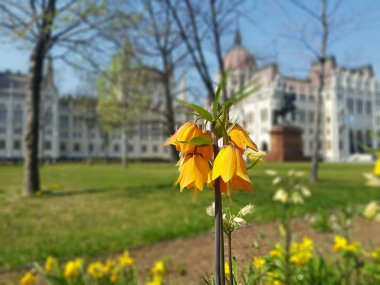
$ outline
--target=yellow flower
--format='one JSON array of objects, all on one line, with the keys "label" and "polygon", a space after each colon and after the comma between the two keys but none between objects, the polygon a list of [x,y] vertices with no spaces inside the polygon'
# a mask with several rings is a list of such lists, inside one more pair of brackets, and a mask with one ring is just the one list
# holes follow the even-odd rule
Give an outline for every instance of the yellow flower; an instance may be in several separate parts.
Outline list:
[{"label": "yellow flower", "polygon": [[65,267],[64,275],[67,279],[78,276],[82,267],[83,263],[83,260],[79,258],[76,259],[76,260],[68,262]]},{"label": "yellow flower", "polygon": [[348,243],[347,239],[343,237],[336,235],[334,239],[335,239],[335,243],[333,247],[333,251],[337,252],[338,251],[345,250],[346,246],[347,248]]},{"label": "yellow flower", "polygon": [[300,243],[294,242],[291,244],[290,253],[290,261],[295,264],[296,264],[297,268],[309,262],[313,255],[314,247],[313,241],[310,239],[306,237],[304,237],[302,242]]},{"label": "yellow flower", "polygon": [[91,263],[88,267],[88,271],[87,269],[89,275],[97,279],[99,279],[105,276],[105,268],[103,264],[103,263],[98,261],[98,262]]},{"label": "yellow flower", "polygon": [[198,189],[202,191],[204,186],[208,179],[208,173],[210,172],[210,168],[207,160],[202,156],[198,154],[187,154],[184,159],[183,163],[180,168],[180,174],[175,184],[180,184],[181,192],[185,188],[194,189],[194,190]]},{"label": "yellow flower", "polygon": [[376,261],[380,261],[380,247],[377,247],[376,249],[371,252],[371,258],[375,260]]},{"label": "yellow flower", "polygon": [[284,253],[284,249],[283,249],[281,244],[280,243],[276,243],[274,249],[270,251],[270,257],[281,257]]},{"label": "yellow flower", "polygon": [[376,176],[379,176],[380,174],[380,153],[378,153],[377,156],[377,160],[373,171]]},{"label": "yellow flower", "polygon": [[243,127],[238,124],[235,124],[235,125],[229,133],[229,136],[232,144],[234,145],[243,153],[246,148],[249,148],[253,150],[258,152],[259,151],[255,143],[252,141],[247,132]]},{"label": "yellow flower", "polygon": [[46,272],[48,272],[48,273],[54,270],[55,264],[57,263],[56,259],[50,256],[46,259],[46,261],[44,267]]},{"label": "yellow flower", "polygon": [[258,270],[262,268],[266,263],[265,259],[261,257],[254,257],[252,263],[254,267]]},{"label": "yellow flower", "polygon": [[130,257],[129,253],[128,251],[124,251],[124,252],[120,257],[119,255],[118,261],[121,267],[126,267],[132,265],[134,263],[134,259]]},{"label": "yellow flower", "polygon": [[20,285],[31,285],[35,284],[37,280],[37,276],[34,271],[30,271],[24,275],[20,282]]},{"label": "yellow flower", "polygon": [[156,261],[151,271],[153,275],[161,275],[161,276],[165,274],[165,270],[164,263],[161,261]]},{"label": "yellow flower", "polygon": [[226,145],[221,149],[219,153],[215,159],[214,164],[209,182],[214,181],[218,178],[221,177],[220,184],[222,192],[226,192],[230,196],[231,190],[235,190],[242,189],[251,192],[251,183],[247,171],[244,160],[238,148],[231,145]]},{"label": "yellow flower", "polygon": [[213,145],[201,146],[197,146],[189,144],[183,142],[189,142],[192,138],[197,137],[205,137],[211,139],[211,133],[208,131],[204,132],[201,125],[196,124],[193,122],[187,122],[182,126],[180,127],[174,135],[173,135],[166,141],[165,146],[170,145],[176,145],[176,150],[181,152],[185,154],[192,153],[198,153],[202,155],[205,159],[210,160],[212,159],[213,151]]},{"label": "yellow flower", "polygon": [[355,253],[359,253],[360,252],[361,244],[360,242],[354,242],[349,244],[348,244],[345,250],[349,252]]},{"label": "yellow flower", "polygon": [[230,274],[230,268],[228,263],[226,261],[224,266],[225,268],[224,267],[225,270],[225,274],[226,276]]}]

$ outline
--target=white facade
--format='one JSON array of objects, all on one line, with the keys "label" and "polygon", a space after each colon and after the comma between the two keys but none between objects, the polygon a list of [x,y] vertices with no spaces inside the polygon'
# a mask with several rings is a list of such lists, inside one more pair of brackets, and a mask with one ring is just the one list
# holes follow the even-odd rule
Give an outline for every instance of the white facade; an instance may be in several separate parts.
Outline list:
[{"label": "white facade", "polygon": [[[279,106],[281,97],[286,93],[292,93],[296,95],[296,119],[290,123],[295,126],[302,128],[303,150],[305,157],[310,157],[314,138],[314,127],[316,96],[318,85],[318,75],[319,65],[315,64],[311,66],[308,77],[304,79],[288,77],[281,75],[276,64],[272,64],[258,68],[252,55],[242,47],[240,34],[237,33],[234,46],[229,50],[224,59],[225,68],[229,71],[227,86],[229,94],[253,80],[262,87],[257,92],[240,103],[231,110],[231,116],[242,122],[261,150],[271,150],[270,131],[273,126],[273,113]],[[380,134],[380,85],[370,66],[354,69],[345,68],[337,65],[334,58],[329,58],[325,65],[326,71],[326,82],[322,97],[322,123],[320,139],[321,145],[321,157],[328,161],[345,161],[351,154],[363,151],[363,145],[369,146],[380,147],[380,145],[371,133]]]},{"label": "white facade", "polygon": [[[88,158],[103,158],[120,159],[123,152],[123,144],[122,135],[117,133],[109,135],[103,132],[96,118],[91,125],[85,123],[77,106],[76,102],[84,97],[79,98],[67,96],[60,97],[53,81],[53,71],[50,65],[44,78],[40,114],[40,144],[39,155],[42,160],[54,161],[59,160],[80,160]],[[23,131],[25,127],[25,98],[27,83],[26,75],[0,74],[0,160],[23,160]],[[170,150],[163,145],[167,138],[167,133],[164,115],[165,111],[163,90],[163,86],[157,78],[146,83],[150,88],[150,101],[146,108],[143,120],[131,127],[131,131],[128,137],[128,158],[146,160],[170,160]],[[180,124],[188,119],[181,108],[176,105],[176,119]],[[96,108],[96,99],[87,98],[83,100],[95,100],[94,108]],[[186,91],[182,90],[182,99],[184,99]]]}]

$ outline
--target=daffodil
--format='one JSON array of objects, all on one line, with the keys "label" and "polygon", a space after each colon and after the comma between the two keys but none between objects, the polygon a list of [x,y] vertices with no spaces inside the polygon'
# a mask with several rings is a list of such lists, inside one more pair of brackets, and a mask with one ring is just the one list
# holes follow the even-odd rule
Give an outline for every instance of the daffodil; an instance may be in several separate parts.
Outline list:
[{"label": "daffodil", "polygon": [[335,242],[333,247],[333,251],[337,252],[338,251],[343,250],[347,247],[348,243],[347,239],[343,237],[336,235],[334,239],[335,239]]},{"label": "daffodil", "polygon": [[65,267],[64,276],[68,279],[73,277],[77,277],[80,273],[80,271],[83,265],[83,260],[79,258],[78,259],[71,261],[67,262],[66,266]]},{"label": "daffodil", "polygon": [[380,247],[378,247],[372,251],[371,254],[371,258],[376,261],[380,261]]},{"label": "daffodil", "polygon": [[238,124],[235,124],[229,133],[230,140],[233,145],[237,147],[243,153],[246,148],[249,148],[255,151],[259,151],[256,145],[249,136],[247,132],[243,127]]},{"label": "daffodil", "polygon": [[105,267],[103,263],[98,261],[98,262],[91,263],[88,267],[88,269],[87,271],[89,275],[96,279],[100,279],[104,277],[106,272],[105,269]]},{"label": "daffodil", "polygon": [[57,263],[56,259],[50,256],[46,259],[46,261],[44,267],[45,271],[48,273],[54,270],[55,264]]},{"label": "daffodil", "polygon": [[254,267],[258,270],[260,270],[266,263],[265,259],[261,257],[254,257],[252,263]]},{"label": "daffodil", "polygon": [[130,257],[129,253],[128,251],[124,251],[124,252],[120,257],[119,255],[118,261],[120,266],[122,267],[126,267],[132,265],[134,263],[134,259]]},{"label": "daffodil", "polygon": [[310,239],[305,237],[301,243],[294,242],[291,244],[290,253],[290,262],[294,263],[298,267],[299,267],[309,262],[313,256],[314,246],[313,241]]},{"label": "daffodil", "polygon": [[194,190],[198,189],[202,191],[206,182],[207,184],[208,176],[209,171],[210,173],[210,168],[208,162],[202,155],[196,154],[187,154],[184,159],[183,163],[180,167],[180,174],[175,184],[180,184],[181,192],[185,188],[194,189]]},{"label": "daffodil", "polygon": [[281,244],[280,243],[276,243],[274,249],[270,251],[270,254],[269,252],[270,257],[280,257],[284,255],[284,250]]},{"label": "daffodil", "polygon": [[377,156],[377,160],[373,171],[376,176],[380,176],[380,153],[378,153]]},{"label": "daffodil", "polygon": [[155,263],[152,269],[152,271],[151,269],[153,275],[164,275],[165,271],[165,267],[163,262],[162,261],[159,261],[155,262]]},{"label": "daffodil", "polygon": [[28,271],[23,277],[20,282],[20,285],[33,285],[35,284],[37,280],[37,276],[35,272],[33,271]]},{"label": "daffodil", "polygon": [[221,149],[219,153],[215,159],[210,181],[214,181],[220,177],[220,186],[222,192],[227,192],[228,195],[230,195],[231,191],[234,190],[242,189],[247,191],[251,191],[251,183],[247,171],[244,160],[238,148],[234,146],[230,145],[226,145]]}]

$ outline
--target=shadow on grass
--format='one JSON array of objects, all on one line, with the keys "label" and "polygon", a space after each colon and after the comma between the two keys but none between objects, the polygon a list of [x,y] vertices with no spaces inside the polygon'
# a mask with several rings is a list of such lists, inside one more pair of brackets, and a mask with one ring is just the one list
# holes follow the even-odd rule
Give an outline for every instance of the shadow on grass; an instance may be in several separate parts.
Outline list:
[{"label": "shadow on grass", "polygon": [[172,183],[163,183],[165,184],[160,184],[152,186],[151,185],[141,186],[132,186],[121,188],[112,188],[90,189],[86,189],[75,191],[67,191],[47,190],[43,191],[44,198],[50,198],[70,196],[75,196],[91,194],[96,194],[109,192],[113,192],[117,195],[118,194],[123,196],[136,197],[142,196],[148,194],[153,193],[157,191],[161,191],[164,189],[173,189],[175,188]]}]

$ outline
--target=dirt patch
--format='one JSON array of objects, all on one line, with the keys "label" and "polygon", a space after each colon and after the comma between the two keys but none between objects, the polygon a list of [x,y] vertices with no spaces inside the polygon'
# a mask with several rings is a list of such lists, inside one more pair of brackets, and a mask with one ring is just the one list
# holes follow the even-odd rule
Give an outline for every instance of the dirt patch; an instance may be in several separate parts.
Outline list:
[{"label": "dirt patch", "polygon": [[[213,271],[213,242],[214,234],[211,232],[188,238],[162,242],[147,246],[130,249],[130,253],[136,259],[136,264],[141,271],[148,272],[150,268],[155,261],[163,259],[167,261],[169,271],[168,276],[170,284],[200,284],[201,277]],[[270,249],[278,239],[277,231],[278,227],[278,223],[270,223],[266,224],[249,224],[245,227],[235,232],[233,238],[233,254],[236,258],[241,266],[249,263],[254,255],[266,255]],[[328,254],[331,250],[334,238],[333,234],[317,233],[312,230],[307,222],[300,218],[292,220],[295,236],[300,239],[305,236],[312,238],[315,242],[317,251],[323,254]],[[358,218],[353,221],[353,229],[352,234],[353,240],[357,240],[361,242],[364,247],[370,248],[375,245],[380,245],[380,223],[375,223]],[[24,271],[18,271],[0,274],[0,284],[18,284],[17,280],[21,277]],[[256,241],[261,246],[257,249],[254,245]]]}]

